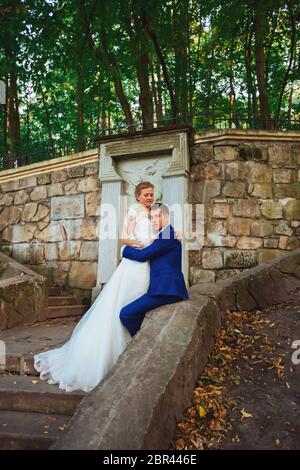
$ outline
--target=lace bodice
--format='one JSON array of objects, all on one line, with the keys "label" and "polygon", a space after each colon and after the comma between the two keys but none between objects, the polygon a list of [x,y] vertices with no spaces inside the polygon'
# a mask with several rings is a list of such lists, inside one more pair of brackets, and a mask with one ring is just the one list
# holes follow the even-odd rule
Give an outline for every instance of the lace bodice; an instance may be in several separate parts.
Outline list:
[{"label": "lace bodice", "polygon": [[127,237],[130,239],[141,241],[144,245],[149,244],[154,235],[148,213],[145,207],[141,203],[136,203],[131,206],[125,218],[123,228],[126,227],[131,217],[135,217],[135,226],[132,234]]}]

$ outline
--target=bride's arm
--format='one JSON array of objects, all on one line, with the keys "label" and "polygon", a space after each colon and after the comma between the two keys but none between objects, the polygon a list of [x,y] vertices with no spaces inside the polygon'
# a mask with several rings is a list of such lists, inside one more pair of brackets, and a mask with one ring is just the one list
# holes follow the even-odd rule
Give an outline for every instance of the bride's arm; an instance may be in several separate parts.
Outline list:
[{"label": "bride's arm", "polygon": [[139,247],[143,248],[143,244],[138,241],[129,237],[133,235],[133,233],[136,223],[136,217],[131,215],[132,216],[128,216],[128,224],[124,223],[122,231],[121,239],[121,243],[128,246],[135,247]]}]

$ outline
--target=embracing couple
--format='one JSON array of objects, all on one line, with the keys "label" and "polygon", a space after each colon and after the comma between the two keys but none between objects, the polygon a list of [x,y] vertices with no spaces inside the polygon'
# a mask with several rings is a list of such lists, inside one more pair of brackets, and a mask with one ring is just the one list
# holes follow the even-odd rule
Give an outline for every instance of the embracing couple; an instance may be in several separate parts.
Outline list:
[{"label": "embracing couple", "polygon": [[34,355],[34,364],[41,378],[51,383],[57,383],[61,389],[68,391],[79,390],[90,391],[105,377],[127,345],[140,328],[146,313],[151,310],[160,306],[188,299],[188,294],[181,268],[182,248],[178,235],[170,223],[170,216],[168,206],[162,203],[154,203],[154,185],[148,181],[137,184],[135,190],[136,204],[130,207],[124,222],[122,234],[121,262],[90,308],[76,326],[69,340],[60,347]]}]

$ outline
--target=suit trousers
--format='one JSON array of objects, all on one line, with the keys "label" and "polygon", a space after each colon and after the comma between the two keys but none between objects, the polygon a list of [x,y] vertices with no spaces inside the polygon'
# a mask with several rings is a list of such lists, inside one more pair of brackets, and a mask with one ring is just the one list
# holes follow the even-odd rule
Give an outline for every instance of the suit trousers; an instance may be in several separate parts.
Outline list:
[{"label": "suit trousers", "polygon": [[120,319],[123,324],[128,330],[133,337],[140,328],[146,313],[151,310],[163,305],[174,303],[183,300],[176,296],[170,295],[152,296],[146,293],[134,301],[122,308],[120,312]]}]

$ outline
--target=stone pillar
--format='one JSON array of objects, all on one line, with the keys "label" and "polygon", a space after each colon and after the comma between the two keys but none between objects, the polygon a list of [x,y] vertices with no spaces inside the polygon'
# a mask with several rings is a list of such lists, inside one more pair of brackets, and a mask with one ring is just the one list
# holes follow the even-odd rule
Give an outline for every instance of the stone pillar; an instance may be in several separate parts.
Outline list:
[{"label": "stone pillar", "polygon": [[[189,164],[189,150],[187,138],[188,137],[186,133],[180,133],[172,148],[172,157],[169,169],[162,175],[163,181],[163,201],[170,206],[174,205],[181,209],[177,212],[171,213],[171,223],[175,229],[180,230],[184,233],[185,228],[184,209],[184,205],[188,203],[188,186]],[[188,253],[186,250],[185,241],[182,239],[182,269],[186,283],[188,286],[189,272]]]}]

